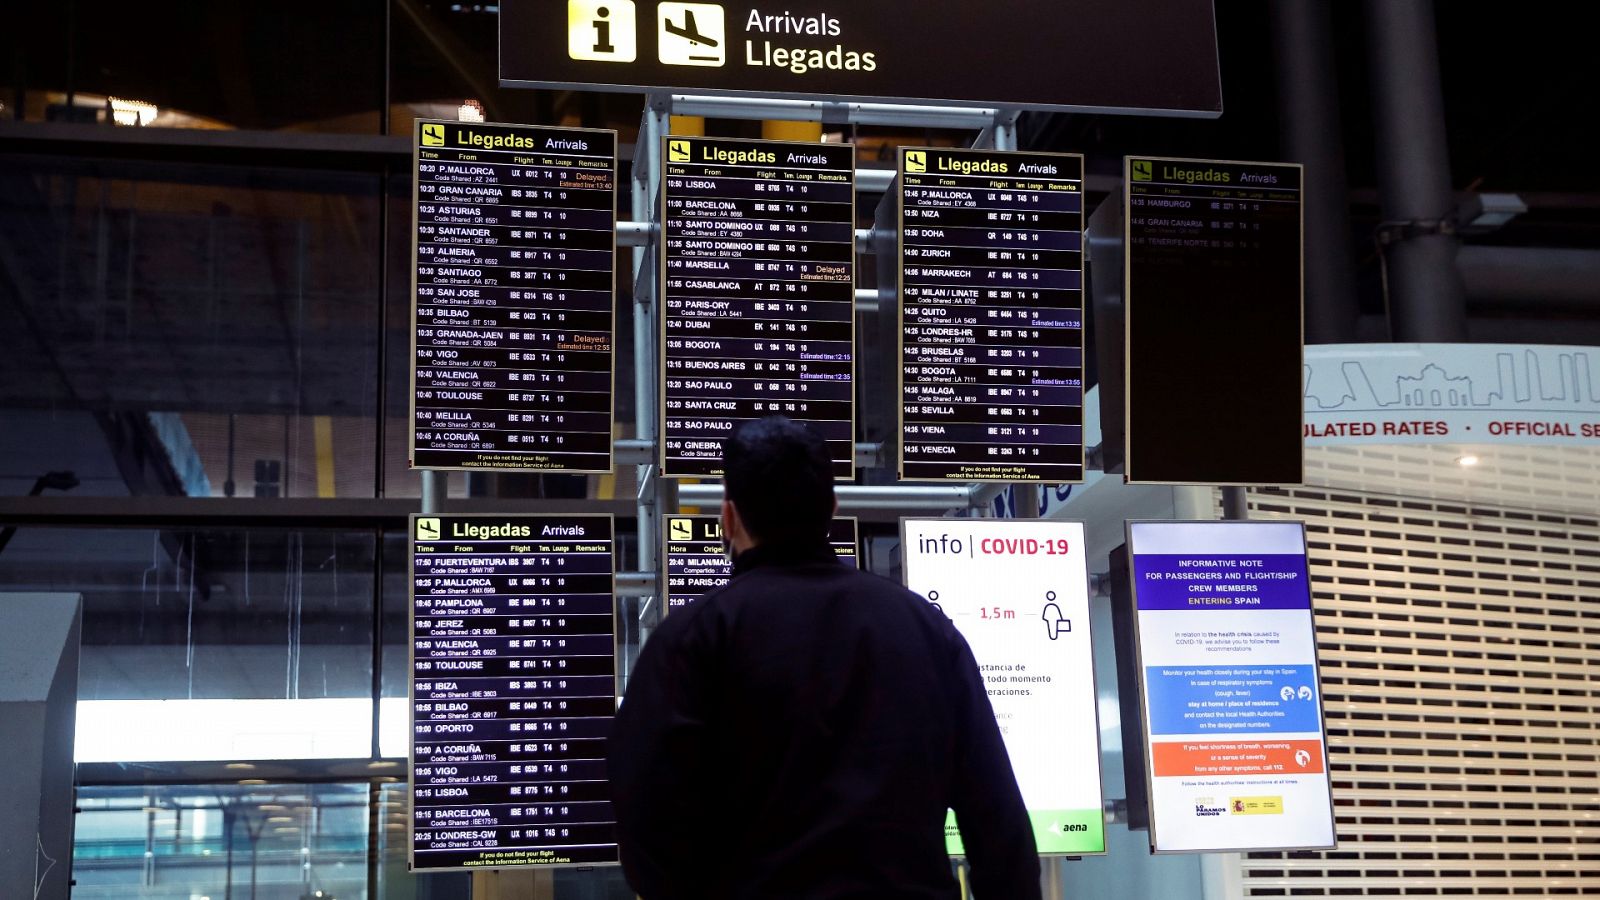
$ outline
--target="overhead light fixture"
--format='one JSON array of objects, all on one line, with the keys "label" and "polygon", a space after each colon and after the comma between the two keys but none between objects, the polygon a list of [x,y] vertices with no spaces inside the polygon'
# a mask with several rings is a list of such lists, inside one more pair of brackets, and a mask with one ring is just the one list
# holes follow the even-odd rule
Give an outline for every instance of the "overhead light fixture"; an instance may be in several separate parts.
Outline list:
[{"label": "overhead light fixture", "polygon": [[1471,234],[1484,234],[1500,229],[1517,217],[1528,212],[1527,204],[1516,193],[1473,193],[1463,200],[1457,214],[1457,227],[1461,232]]},{"label": "overhead light fixture", "polygon": [[154,104],[142,101],[130,100],[110,96],[107,100],[115,124],[123,126],[147,126],[159,115],[159,110]]},{"label": "overhead light fixture", "polygon": [[1477,455],[1468,454],[1456,458],[1456,462],[1463,467],[1472,467],[1476,466],[1480,463],[1480,459]]},{"label": "overhead light fixture", "polygon": [[484,108],[479,100],[469,99],[462,103],[458,109],[458,120],[466,122],[485,122]]}]

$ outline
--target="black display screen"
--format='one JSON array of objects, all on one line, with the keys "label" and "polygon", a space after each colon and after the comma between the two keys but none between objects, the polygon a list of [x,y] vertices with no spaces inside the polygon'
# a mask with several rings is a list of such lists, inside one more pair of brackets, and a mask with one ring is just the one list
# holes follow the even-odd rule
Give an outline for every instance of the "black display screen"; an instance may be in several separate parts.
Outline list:
[{"label": "black display screen", "polygon": [[1126,479],[1131,482],[1191,484],[1299,484],[1302,478],[1303,371],[1301,173],[1300,165],[1149,158],[1127,158],[1125,215],[1127,350]]},{"label": "black display screen", "polygon": [[806,4],[639,2],[632,0],[499,0],[499,72],[502,85],[701,94],[722,93],[993,105],[1001,107],[1216,117],[1223,110],[1213,0],[1078,0],[1070,4],[1043,4],[1035,0],[989,0],[981,4],[931,0],[812,0]]},{"label": "black display screen", "polygon": [[900,363],[901,479],[1074,483],[1083,477],[1082,398],[1083,394],[1082,157],[1077,155],[950,149],[903,149],[900,154]]},{"label": "black display screen", "polygon": [[741,422],[780,414],[807,424],[828,442],[837,478],[853,475],[855,223],[854,154],[851,145],[671,137],[664,139],[662,290],[663,476],[676,477],[721,475],[722,443]]},{"label": "black display screen", "polygon": [[611,470],[613,374],[616,134],[610,131],[418,120],[416,134],[414,176],[415,237],[411,464],[416,468],[607,472]]},{"label": "black display screen", "polygon": [[[671,612],[728,583],[732,577],[732,563],[724,549],[720,518],[714,515],[664,515],[666,583],[666,612]],[[859,566],[857,551],[858,533],[857,520],[851,516],[832,519],[828,541],[841,561],[853,566]]]},{"label": "black display screen", "polygon": [[605,770],[605,743],[616,708],[613,523],[609,515],[501,516],[485,515],[412,516],[412,866],[416,869],[617,862],[617,845]]}]

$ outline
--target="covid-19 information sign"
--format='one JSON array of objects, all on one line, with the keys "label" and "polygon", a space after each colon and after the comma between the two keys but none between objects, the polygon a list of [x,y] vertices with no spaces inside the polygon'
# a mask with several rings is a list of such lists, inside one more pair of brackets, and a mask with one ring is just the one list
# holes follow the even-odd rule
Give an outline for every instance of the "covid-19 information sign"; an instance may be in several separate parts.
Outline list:
[{"label": "covid-19 information sign", "polygon": [[[977,519],[905,519],[902,523],[904,573],[907,586],[938,606],[965,636],[981,671],[1042,854],[1083,855],[1105,851],[1103,797],[1100,776],[1100,748],[1083,524],[1074,522]],[[962,854],[962,844],[953,815],[947,826],[947,845],[952,856]]]},{"label": "covid-19 information sign", "polygon": [[1131,522],[1128,532],[1144,722],[1151,847],[1158,852],[1185,852],[1331,848],[1335,839],[1304,530],[1299,522]]}]

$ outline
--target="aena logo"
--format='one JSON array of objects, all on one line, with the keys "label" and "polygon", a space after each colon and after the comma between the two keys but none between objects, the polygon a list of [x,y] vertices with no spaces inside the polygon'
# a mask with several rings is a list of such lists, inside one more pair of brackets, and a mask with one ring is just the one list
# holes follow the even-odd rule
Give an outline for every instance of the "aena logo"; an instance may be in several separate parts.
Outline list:
[{"label": "aena logo", "polygon": [[445,124],[422,124],[421,129],[421,142],[423,146],[444,146],[446,142]]},{"label": "aena logo", "polygon": [[636,6],[633,0],[568,0],[568,56],[576,60],[626,63],[635,61],[637,54]]},{"label": "aena logo", "polygon": [[926,153],[923,151],[907,151],[905,159],[905,171],[909,173],[926,173]]}]

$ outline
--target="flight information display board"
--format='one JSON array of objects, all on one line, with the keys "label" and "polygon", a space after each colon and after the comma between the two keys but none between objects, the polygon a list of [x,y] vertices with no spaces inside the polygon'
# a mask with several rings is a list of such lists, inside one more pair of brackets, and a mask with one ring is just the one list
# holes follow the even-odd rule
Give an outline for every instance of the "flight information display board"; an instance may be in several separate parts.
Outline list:
[{"label": "flight information display board", "polygon": [[[732,563],[724,547],[720,517],[715,515],[668,515],[663,517],[665,525],[666,604],[665,611],[669,613],[726,584],[732,577]],[[858,566],[858,523],[855,517],[839,517],[831,521],[829,542],[842,563]]]},{"label": "flight information display board", "polygon": [[1082,398],[1083,394],[1082,159],[1080,155],[959,149],[901,149],[899,163],[901,479],[916,481],[1078,482],[1083,478]]},{"label": "flight information display board", "polygon": [[1189,852],[1330,849],[1336,842],[1304,526],[1298,522],[1129,522],[1128,541],[1144,736],[1151,848],[1158,852]]},{"label": "flight information display board", "polygon": [[484,515],[412,515],[412,623],[411,864],[414,869],[585,864],[619,860],[605,769],[605,743],[616,708],[614,520],[604,515],[510,516]]},{"label": "flight information display board", "polygon": [[1126,159],[1124,300],[1126,317],[1126,479],[1131,482],[1191,484],[1298,484],[1302,481],[1303,365],[1301,165],[1296,164],[1233,162],[1130,157]]},{"label": "flight information display board", "polygon": [[414,229],[411,465],[416,469],[611,471],[617,137],[615,131],[418,120],[414,146]]},{"label": "flight information display board", "polygon": [[672,478],[721,475],[722,443],[742,421],[780,414],[809,425],[828,442],[837,478],[854,475],[854,285],[855,237],[854,149],[851,145],[670,137],[664,139],[662,290],[662,475]]},{"label": "flight information display board", "polygon": [[[940,518],[902,520],[902,549],[905,583],[947,615],[969,643],[982,676],[1032,825],[1039,854],[1081,855],[1105,852],[1105,823],[1100,775],[1100,740],[1083,524],[1075,522]],[[954,815],[946,824],[947,849],[952,856],[964,853]]]}]

